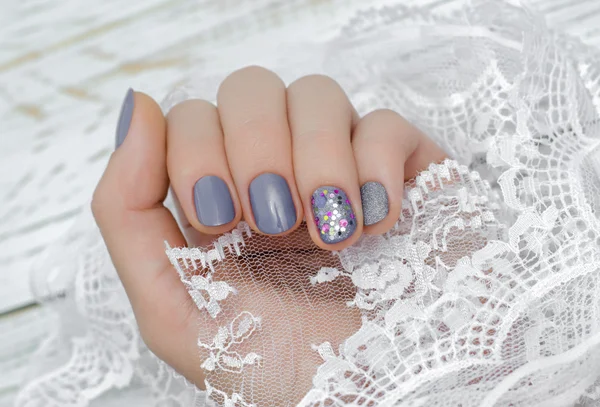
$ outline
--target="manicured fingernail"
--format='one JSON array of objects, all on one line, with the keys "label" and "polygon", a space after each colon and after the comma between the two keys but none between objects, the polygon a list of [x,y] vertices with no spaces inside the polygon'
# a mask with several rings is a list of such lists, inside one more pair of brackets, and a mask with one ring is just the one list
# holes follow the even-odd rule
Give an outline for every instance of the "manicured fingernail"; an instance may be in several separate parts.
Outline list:
[{"label": "manicured fingernail", "polygon": [[366,226],[376,224],[385,218],[389,211],[389,207],[388,196],[385,188],[380,182],[366,182],[361,188],[361,196],[364,220],[364,225]]},{"label": "manicured fingernail", "polygon": [[132,117],[134,108],[134,93],[133,89],[129,88],[127,92],[121,108],[121,110],[116,130],[116,142],[115,149],[119,147],[123,142],[128,133],[131,122]]},{"label": "manicured fingernail", "polygon": [[256,225],[261,232],[268,234],[277,234],[287,231],[295,225],[297,217],[296,210],[289,187],[285,179],[279,175],[271,173],[265,173],[255,178],[251,183],[249,189],[250,200]]},{"label": "manicured fingernail", "polygon": [[232,198],[227,185],[222,179],[216,176],[206,176],[199,179],[195,184],[193,189],[196,212],[199,221],[202,225],[211,227],[224,225],[232,221],[235,217],[235,209]]},{"label": "manicured fingernail", "polygon": [[350,237],[356,229],[356,220],[351,203],[344,191],[339,188],[331,186],[324,186],[317,189],[313,194],[311,200],[314,218],[322,240],[326,243],[332,244],[343,241]]}]

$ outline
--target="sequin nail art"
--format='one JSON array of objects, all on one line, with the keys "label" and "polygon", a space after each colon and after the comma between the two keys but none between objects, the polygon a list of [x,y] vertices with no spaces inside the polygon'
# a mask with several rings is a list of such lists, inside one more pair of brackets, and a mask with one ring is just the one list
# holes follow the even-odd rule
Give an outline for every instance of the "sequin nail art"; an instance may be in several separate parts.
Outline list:
[{"label": "sequin nail art", "polygon": [[340,242],[350,237],[356,229],[356,221],[352,206],[344,191],[338,188],[331,186],[324,186],[317,189],[312,195],[311,202],[313,210],[314,220],[319,231],[320,236],[325,243],[331,244]]}]

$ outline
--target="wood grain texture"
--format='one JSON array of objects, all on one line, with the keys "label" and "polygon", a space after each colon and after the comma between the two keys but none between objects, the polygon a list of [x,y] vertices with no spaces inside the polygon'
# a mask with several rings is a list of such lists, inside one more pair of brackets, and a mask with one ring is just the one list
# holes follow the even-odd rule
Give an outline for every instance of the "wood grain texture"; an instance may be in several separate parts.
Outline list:
[{"label": "wood grain texture", "polygon": [[[258,1],[241,3],[236,0],[152,0],[130,2],[111,0],[91,4],[80,0],[7,0],[0,5],[0,314],[5,313],[0,318],[0,407],[9,406],[19,383],[26,372],[24,365],[53,322],[52,317],[41,309],[32,306],[16,313],[12,310],[34,303],[29,286],[29,274],[34,266],[39,267],[45,249],[69,228],[78,212],[88,203],[92,191],[112,151],[114,128],[121,98],[128,87],[139,89],[159,98],[191,75],[195,67],[226,45],[234,43],[293,40],[294,30],[287,30],[289,38],[274,37],[269,33],[278,27],[297,26],[316,38],[322,35],[317,17],[337,15],[340,25],[361,2],[357,0]],[[577,35],[589,44],[600,46],[600,0],[537,0],[532,4],[546,14],[549,26]],[[374,5],[387,3],[373,0]]]},{"label": "wood grain texture", "polygon": [[[159,98],[193,73],[193,68],[225,46],[250,40],[248,33],[260,33],[270,41],[287,39],[268,36],[269,30],[306,20],[308,27],[316,15],[331,15],[339,1],[288,2],[261,0],[252,2],[181,0],[152,0],[124,4],[118,0],[109,0],[93,7],[76,0],[53,0],[17,3],[13,0],[0,16],[0,119],[2,132],[0,147],[0,313],[31,303],[33,298],[28,286],[28,274],[47,246],[68,229],[77,213],[86,204],[113,148],[114,128],[121,100],[129,86]],[[293,39],[294,30],[288,30],[288,40]],[[356,0],[345,3],[360,4]]]}]

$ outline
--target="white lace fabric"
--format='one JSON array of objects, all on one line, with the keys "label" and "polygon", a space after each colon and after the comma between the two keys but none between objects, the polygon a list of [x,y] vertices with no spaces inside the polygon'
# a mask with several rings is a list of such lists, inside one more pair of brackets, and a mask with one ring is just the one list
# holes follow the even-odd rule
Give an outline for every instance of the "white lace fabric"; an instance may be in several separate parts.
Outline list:
[{"label": "white lace fabric", "polygon": [[[295,400],[302,406],[548,406],[595,405],[600,399],[600,54],[571,38],[548,30],[537,14],[512,2],[486,1],[463,6],[449,2],[437,7],[364,9],[336,37],[321,44],[303,44],[283,54],[264,53],[275,69],[288,79],[304,72],[322,72],[340,81],[361,114],[384,107],[396,110],[443,146],[453,159],[434,165],[406,185],[402,214],[393,230],[382,236],[362,238],[356,245],[338,253],[324,252],[308,244],[304,228],[281,240],[254,235],[244,223],[208,248],[166,248],[166,253],[202,315],[198,323],[199,365],[206,371],[206,392],[192,387],[152,357],[142,343],[129,305],[98,232],[87,218],[65,240],[73,242],[68,257],[60,245],[54,258],[57,271],[52,280],[37,274],[40,296],[66,292],[66,298],[49,302],[61,312],[63,324],[40,354],[45,362],[21,392],[16,406],[85,406],[100,402],[109,392],[135,385],[153,390],[147,406],[288,406]],[[220,61],[164,100],[165,111],[181,100],[212,91],[233,60]]]}]

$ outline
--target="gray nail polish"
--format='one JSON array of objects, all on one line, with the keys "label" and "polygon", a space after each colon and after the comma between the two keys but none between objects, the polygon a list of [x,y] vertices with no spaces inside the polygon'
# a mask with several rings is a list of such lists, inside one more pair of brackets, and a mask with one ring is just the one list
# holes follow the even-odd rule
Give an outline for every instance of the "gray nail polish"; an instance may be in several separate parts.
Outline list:
[{"label": "gray nail polish", "polygon": [[376,224],[385,218],[389,211],[389,207],[388,196],[385,188],[380,182],[366,182],[361,188],[361,196],[365,226]]},{"label": "gray nail polish", "polygon": [[356,221],[350,200],[342,189],[332,186],[324,186],[317,189],[312,195],[311,202],[313,210],[314,220],[316,224],[321,238],[325,243],[332,244],[343,241],[350,237],[356,230]]},{"label": "gray nail polish", "polygon": [[284,232],[288,230],[295,225],[297,219],[296,210],[289,187],[285,179],[279,175],[271,173],[265,173],[255,178],[251,183],[249,189],[250,200],[256,225],[261,232],[268,234],[276,234]]},{"label": "gray nail polish", "polygon": [[197,215],[199,221],[202,225],[211,227],[224,225],[232,221],[235,217],[235,209],[232,198],[227,185],[222,179],[216,176],[206,176],[199,179],[195,184],[193,188],[194,201]]},{"label": "gray nail polish", "polygon": [[133,113],[134,107],[134,93],[133,89],[129,88],[127,92],[121,108],[121,110],[117,125],[116,136],[115,149],[119,147],[123,142],[125,138],[128,133]]}]

